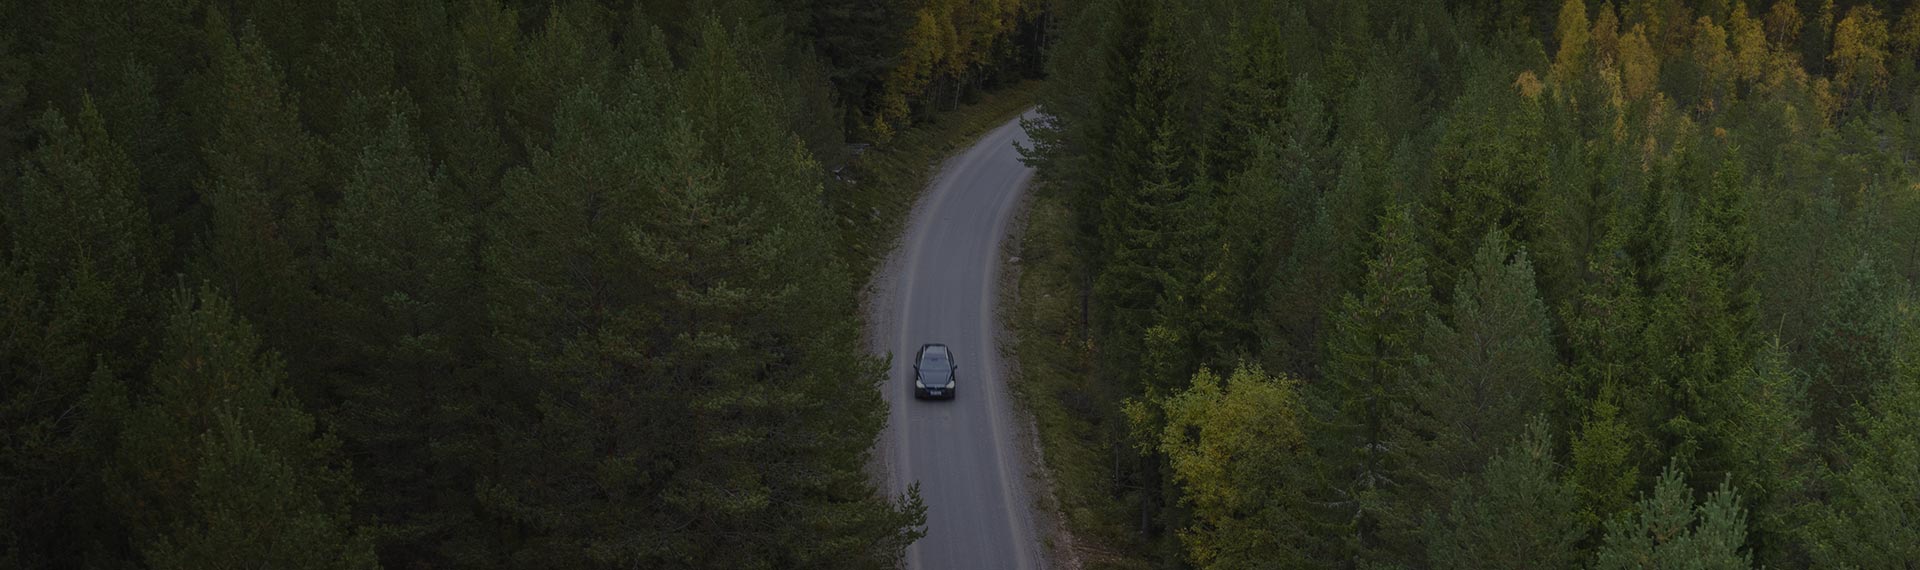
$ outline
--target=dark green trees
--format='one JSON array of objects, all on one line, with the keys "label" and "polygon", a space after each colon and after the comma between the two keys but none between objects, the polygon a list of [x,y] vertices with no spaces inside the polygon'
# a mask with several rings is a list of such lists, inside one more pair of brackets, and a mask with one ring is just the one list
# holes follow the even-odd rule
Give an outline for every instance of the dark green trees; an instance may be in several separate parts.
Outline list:
[{"label": "dark green trees", "polygon": [[362,460],[355,473],[365,492],[363,509],[390,534],[389,545],[416,557],[429,536],[473,530],[459,525],[473,515],[470,496],[452,490],[472,486],[483,429],[481,418],[498,405],[489,405],[476,370],[477,285],[470,245],[474,235],[470,221],[460,214],[445,178],[430,167],[414,140],[419,136],[406,115],[393,113],[376,141],[361,150],[333,216],[334,236],[329,240],[316,313],[323,325],[322,340],[330,349],[326,386],[340,404],[329,413],[346,449]]},{"label": "dark green trees", "polygon": [[[1352,566],[1525,565],[1536,550],[1559,566],[1592,564],[1601,550],[1608,568],[1671,564],[1794,566],[1855,563],[1884,536],[1827,544],[1815,521],[1839,521],[1839,482],[1855,475],[1851,441],[1875,433],[1859,415],[1900,365],[1899,332],[1911,318],[1920,221],[1911,138],[1919,113],[1888,87],[1910,83],[1920,13],[1867,2],[1504,1],[1500,2],[1295,2],[1092,2],[1066,23],[1053,70],[1063,85],[1043,96],[1033,161],[1082,222],[1078,245],[1096,277],[1085,311],[1095,317],[1088,354],[1102,364],[1086,380],[1155,403],[1194,370],[1249,358],[1299,377],[1308,409],[1319,515],[1287,552],[1341,552],[1327,563]],[[1166,461],[1115,473],[1142,490],[1125,497],[1141,522],[1140,550],[1171,558],[1165,529],[1186,528],[1199,511],[1150,499],[1198,491]],[[1564,445],[1530,444],[1532,464],[1501,454],[1534,420]],[[1558,532],[1491,534],[1489,522],[1547,521]],[[1700,513],[1684,492],[1725,486]],[[1871,493],[1874,468],[1858,467],[1860,496]],[[1422,532],[1428,520],[1454,524],[1460,533]],[[1185,541],[1188,559],[1222,547]],[[1113,355],[1148,355],[1136,367]],[[1752,514],[1735,515],[1734,491]],[[1515,488],[1499,497],[1492,479]]]},{"label": "dark green trees", "polygon": [[777,130],[727,31],[710,24],[692,61],[677,71],[661,62],[636,70],[618,95],[609,99],[583,88],[560,104],[552,148],[536,150],[531,167],[510,173],[487,249],[489,313],[514,391],[537,403],[504,431],[508,459],[499,478],[482,484],[486,507],[525,523],[500,554],[510,559],[559,567],[693,564],[715,567],[885,567],[913,536],[904,529],[919,518],[917,507],[880,501],[860,468],[884,410],[871,387],[880,379],[878,366],[858,354],[849,286],[840,265],[816,245],[827,242],[815,168],[793,138]]},{"label": "dark green trees", "polygon": [[158,568],[232,567],[258,564],[294,568],[369,568],[375,566],[371,537],[350,521],[349,512],[355,491],[334,437],[317,432],[313,417],[302,411],[287,385],[284,364],[276,353],[263,349],[259,338],[224,299],[208,288],[177,292],[148,386],[128,399],[127,391],[97,387],[97,405],[112,412],[119,431],[114,459],[107,472],[108,496],[129,541],[148,565]]},{"label": "dark green trees", "polygon": [[[881,369],[859,346],[854,293],[826,212],[837,200],[816,160],[841,160],[843,137],[880,106],[876,100],[832,100],[834,78],[852,94],[884,91],[912,5],[825,2],[797,7],[799,19],[778,2],[248,1],[178,0],[128,10],[108,1],[54,7],[0,1],[0,563],[3,567],[523,567],[527,566],[888,567],[915,535],[919,506],[879,496],[862,469],[885,410],[874,389]],[[955,74],[998,74],[1022,58],[1006,49],[1038,42],[1038,35],[967,49],[992,55]],[[1014,21],[981,7],[954,4],[940,16],[974,24]],[[200,285],[169,305],[156,291],[176,282]],[[828,55],[833,77],[817,63],[811,45],[847,50]]]},{"label": "dark green trees", "polygon": [[1424,523],[1429,559],[1436,568],[1475,568],[1508,569],[1581,566],[1583,555],[1578,545],[1588,529],[1578,515],[1578,497],[1571,485],[1563,479],[1554,459],[1555,447],[1545,425],[1535,422],[1517,444],[1493,457],[1481,474],[1458,487],[1443,518],[1430,518]]},{"label": "dark green trees", "polygon": [[246,25],[238,36],[229,36],[221,18],[209,18],[214,61],[206,85],[214,98],[203,112],[212,119],[213,130],[202,151],[207,170],[198,191],[212,213],[201,273],[232,297],[235,307],[259,325],[263,337],[283,349],[297,371],[310,370],[314,340],[309,327],[300,326],[302,312],[314,304],[312,280],[323,243],[321,146],[301,125],[294,97],[288,92],[281,67],[254,28]]},{"label": "dark green trees", "polygon": [[1434,316],[1425,324],[1422,348],[1428,359],[1412,388],[1409,408],[1415,411],[1404,420],[1401,445],[1426,493],[1443,494],[1453,480],[1472,474],[1503,445],[1518,438],[1530,418],[1547,413],[1564,395],[1548,314],[1533,285],[1533,267],[1525,251],[1512,251],[1503,233],[1495,232],[1484,237],[1471,265],[1465,269],[1454,289],[1451,325]]},{"label": "dark green trees", "polygon": [[[19,547],[0,550],[0,562],[32,566],[71,564],[100,531],[98,474],[111,433],[95,407],[84,404],[90,383],[118,384],[116,377],[134,373],[144,367],[156,313],[150,309],[160,247],[138,195],[138,171],[108,133],[96,108],[88,100],[75,123],[50,110],[34,123],[41,143],[25,157],[17,186],[0,191],[0,312],[0,454],[0,539]],[[58,544],[59,549],[34,549],[41,544]]]},{"label": "dark green trees", "polygon": [[1604,543],[1598,550],[1596,568],[1608,570],[1620,569],[1692,568],[1733,570],[1751,567],[1751,560],[1743,545],[1746,539],[1746,514],[1736,493],[1725,485],[1709,495],[1704,503],[1695,504],[1693,491],[1684,483],[1682,473],[1670,466],[1661,476],[1652,494],[1641,499],[1632,514],[1609,522]]},{"label": "dark green trees", "polygon": [[[1920,512],[1920,483],[1912,475],[1920,466],[1920,442],[1914,435],[1920,432],[1920,368],[1912,359],[1903,359],[1896,374],[1885,377],[1875,385],[1869,404],[1857,410],[1859,429],[1845,437],[1844,458],[1829,476],[1835,494],[1820,515],[1809,527],[1815,564],[1843,568],[1900,567],[1920,558],[1920,550],[1910,538],[1918,531],[1915,515]],[[1914,336],[1909,328],[1905,346],[1914,347]]]},{"label": "dark green trees", "polygon": [[1381,547],[1410,539],[1407,535],[1415,526],[1412,509],[1405,500],[1412,473],[1393,441],[1415,403],[1411,389],[1422,360],[1418,333],[1434,312],[1427,277],[1427,255],[1413,235],[1414,220],[1408,208],[1400,207],[1382,216],[1377,252],[1368,262],[1368,273],[1358,295],[1349,294],[1331,318],[1333,323],[1327,346],[1326,386],[1317,391],[1317,446],[1343,541],[1357,555],[1375,555],[1396,552]]}]

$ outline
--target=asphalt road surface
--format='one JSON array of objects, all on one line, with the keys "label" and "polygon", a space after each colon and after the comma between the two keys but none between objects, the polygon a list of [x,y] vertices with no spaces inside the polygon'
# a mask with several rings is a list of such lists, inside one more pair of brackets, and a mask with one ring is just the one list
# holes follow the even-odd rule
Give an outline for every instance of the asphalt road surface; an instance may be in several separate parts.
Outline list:
[{"label": "asphalt road surface", "polygon": [[[907,231],[876,284],[871,304],[874,350],[893,355],[889,383],[882,388],[890,407],[889,425],[876,454],[895,494],[917,481],[927,508],[926,536],[907,549],[907,566],[921,570],[1039,568],[1045,566],[1027,479],[1032,470],[1022,422],[1016,418],[1003,373],[1012,368],[1001,362],[996,341],[1000,333],[995,316],[1004,239],[1033,172],[1020,161],[1014,144],[1027,144],[1027,136],[1015,120],[982,136],[969,150],[948,159],[919,202]],[[914,400],[911,359],[923,343],[944,343],[954,351],[958,365],[956,398],[950,401]]]}]

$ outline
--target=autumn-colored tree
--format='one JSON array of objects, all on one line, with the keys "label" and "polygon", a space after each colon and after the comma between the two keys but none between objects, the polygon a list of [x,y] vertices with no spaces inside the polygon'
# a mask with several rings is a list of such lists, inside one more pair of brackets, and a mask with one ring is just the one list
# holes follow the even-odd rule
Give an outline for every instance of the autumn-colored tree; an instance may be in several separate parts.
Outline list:
[{"label": "autumn-colored tree", "polygon": [[1834,71],[1834,86],[1840,93],[1862,104],[1870,104],[1883,93],[1887,85],[1889,72],[1887,65],[1890,36],[1887,23],[1878,9],[1871,5],[1863,4],[1849,10],[1846,17],[1839,22],[1833,33],[1833,48],[1830,57]]},{"label": "autumn-colored tree", "polygon": [[[1257,368],[1240,367],[1225,381],[1204,368],[1193,377],[1191,386],[1159,403],[1166,422],[1151,445],[1166,456],[1173,480],[1180,485],[1182,502],[1193,509],[1194,523],[1180,533],[1193,565],[1203,568],[1286,568],[1307,566],[1312,561],[1305,521],[1310,512],[1304,494],[1307,480],[1300,464],[1309,458],[1303,426],[1306,411],[1298,393],[1298,383],[1290,378],[1269,376]],[[1145,421],[1147,414],[1135,410],[1136,421]]]}]

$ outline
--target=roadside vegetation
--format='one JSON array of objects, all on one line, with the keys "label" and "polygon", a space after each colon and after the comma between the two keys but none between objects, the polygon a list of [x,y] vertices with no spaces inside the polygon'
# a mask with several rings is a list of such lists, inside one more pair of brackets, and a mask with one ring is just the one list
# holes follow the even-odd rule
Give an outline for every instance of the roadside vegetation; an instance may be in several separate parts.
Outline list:
[{"label": "roadside vegetation", "polygon": [[1920,407],[1920,87],[1920,8],[1908,3],[1780,0],[1300,1],[1081,0],[1065,12],[1034,134],[1043,189],[1020,253],[1025,270],[1013,321],[1020,332],[1021,392],[1036,411],[1066,520],[1109,549],[1092,559],[1117,567],[1282,568],[1902,568],[1920,561]]},{"label": "roadside vegetation", "polygon": [[1115,499],[1122,496],[1116,461],[1134,461],[1126,454],[1116,452],[1127,445],[1126,427],[1104,410],[1117,409],[1125,396],[1114,383],[1101,382],[1091,375],[1091,345],[1084,313],[1086,267],[1074,246],[1072,212],[1057,193],[1042,187],[1034,189],[1019,240],[1010,254],[1019,258],[1019,276],[1006,319],[1015,339],[1013,354],[1019,366],[1010,386],[1024,409],[1033,414],[1047,476],[1060,518],[1077,551],[1070,553],[1089,569],[1147,567],[1134,513],[1140,510]]},{"label": "roadside vegetation", "polygon": [[1043,82],[1038,79],[991,87],[975,100],[936,114],[893,136],[887,143],[874,147],[851,159],[829,190],[845,243],[848,258],[860,261],[858,281],[863,284],[891,250],[906,224],[916,201],[946,158],[970,145],[979,136],[1008,122],[1035,104],[1035,97]]}]

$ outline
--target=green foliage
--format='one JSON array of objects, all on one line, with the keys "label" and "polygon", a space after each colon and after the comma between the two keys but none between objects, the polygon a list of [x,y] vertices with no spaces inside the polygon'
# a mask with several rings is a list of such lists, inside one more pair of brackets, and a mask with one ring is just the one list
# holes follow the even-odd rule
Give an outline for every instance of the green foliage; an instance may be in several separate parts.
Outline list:
[{"label": "green foliage", "polygon": [[899,504],[879,499],[860,467],[884,417],[877,391],[879,364],[857,355],[858,339],[844,267],[815,244],[830,243],[814,165],[778,123],[726,30],[710,24],[686,69],[638,69],[618,98],[607,100],[583,88],[559,106],[553,148],[535,148],[531,168],[511,171],[485,256],[489,268],[488,311],[501,349],[517,356],[506,371],[535,403],[504,434],[508,460],[500,479],[482,484],[484,507],[527,524],[526,534],[503,546],[510,559],[561,566],[701,564],[716,567],[885,567],[893,564],[921,516],[916,499]]},{"label": "green foliage", "polygon": [[1394,450],[1394,432],[1406,419],[1415,397],[1411,390],[1424,357],[1421,353],[1419,332],[1434,310],[1426,273],[1426,254],[1413,236],[1414,222],[1408,208],[1399,207],[1382,216],[1377,252],[1368,263],[1368,273],[1359,295],[1347,295],[1332,318],[1332,331],[1327,344],[1326,386],[1316,392],[1319,423],[1315,430],[1324,470],[1348,548],[1377,555],[1394,552],[1378,548],[1403,538],[1414,526],[1404,494],[1413,472]]},{"label": "green foliage", "polygon": [[1528,418],[1544,414],[1563,392],[1547,313],[1533,286],[1533,267],[1524,251],[1512,252],[1504,235],[1496,231],[1485,236],[1472,265],[1462,274],[1455,288],[1452,325],[1430,316],[1425,326],[1420,349],[1427,359],[1409,388],[1408,413],[1394,431],[1394,446],[1409,464],[1409,494],[1415,502],[1439,508],[1457,481],[1480,471],[1482,464],[1504,446],[1520,437]]},{"label": "green foliage", "polygon": [[1552,439],[1543,423],[1533,422],[1519,443],[1491,458],[1484,471],[1454,491],[1451,504],[1444,517],[1429,518],[1425,526],[1430,561],[1437,569],[1470,568],[1507,569],[1579,566],[1584,554],[1578,546],[1588,529],[1578,516],[1578,495],[1570,483],[1559,478]]},{"label": "green foliage", "polygon": [[1635,435],[1618,417],[1617,391],[1610,384],[1604,385],[1572,444],[1571,454],[1572,466],[1570,477],[1581,498],[1582,514],[1592,526],[1608,520],[1627,508],[1631,493],[1638,483],[1639,467],[1634,463],[1640,447]]},{"label": "green foliage", "polygon": [[[1920,443],[1913,435],[1920,432],[1920,365],[1910,358],[1903,358],[1896,374],[1879,379],[1869,404],[1860,410],[1860,429],[1846,437],[1842,463],[1828,475],[1835,495],[1809,527],[1815,565],[1839,568],[1880,568],[1907,565],[1920,556],[1920,550],[1910,538],[1920,531],[1915,522],[1920,511],[1920,483],[1913,475],[1920,466]],[[1909,327],[1905,346],[1912,347],[1917,337]]]},{"label": "green foliage", "polygon": [[1812,431],[1807,425],[1806,376],[1790,367],[1784,347],[1776,342],[1762,347],[1752,362],[1710,397],[1718,406],[1709,417],[1716,419],[1709,429],[1714,448],[1719,450],[1718,458],[1705,466],[1726,471],[1734,488],[1742,489],[1752,513],[1749,542],[1758,561],[1766,565],[1788,566],[1805,564],[1806,551],[1798,534],[1810,518],[1817,503],[1812,493],[1820,486],[1815,469],[1818,464]]},{"label": "green foliage", "polygon": [[479,411],[488,406],[475,390],[470,353],[474,332],[474,274],[469,245],[473,231],[450,204],[445,178],[432,170],[414,143],[417,133],[404,115],[395,113],[377,141],[362,149],[334,214],[335,236],[329,241],[320,294],[328,344],[337,363],[327,385],[340,402],[331,419],[348,450],[362,461],[356,473],[365,492],[364,508],[394,536],[387,546],[417,556],[426,536],[450,532],[471,515],[470,500],[445,489],[473,486],[471,456],[478,445]]},{"label": "green foliage", "polygon": [[78,475],[97,471],[107,452],[102,417],[84,403],[91,379],[128,374],[144,366],[155,316],[148,307],[157,272],[158,242],[138,197],[138,171],[108,133],[90,99],[72,125],[56,111],[48,111],[35,125],[43,144],[26,156],[17,186],[0,192],[0,348],[0,462],[0,534],[11,545],[60,544],[61,549],[6,548],[0,559],[27,566],[74,564],[72,558],[91,548],[100,501],[97,478]]},{"label": "green foliage", "polygon": [[[937,92],[889,92],[918,5],[900,2],[531,2],[492,0],[160,1],[129,7],[90,0],[59,6],[0,0],[0,386],[0,567],[489,566],[891,567],[913,538],[923,509],[912,497],[882,498],[862,469],[884,419],[879,364],[862,354],[849,261],[835,244],[865,239],[827,213],[869,212],[882,198],[844,192],[818,163],[842,166],[847,134],[863,135],[888,93],[914,108],[1021,76],[1046,38],[1034,24],[1043,7],[951,2],[940,15],[982,37]],[[172,277],[206,286],[181,296],[171,329],[156,293]],[[913,144],[940,149],[948,135],[932,133]],[[778,398],[758,395],[771,382],[792,388]]]},{"label": "green foliage", "polygon": [[[285,366],[277,354],[262,348],[260,339],[219,293],[205,287],[195,291],[179,290],[151,375],[150,386],[129,403],[107,404],[119,429],[116,456],[106,474],[113,506],[137,549],[151,566],[166,568],[216,567],[257,564],[304,568],[373,568],[372,541],[348,519],[354,491],[333,436],[317,432],[315,422],[287,391]],[[102,400],[116,400],[108,390]]]},{"label": "green foliage", "polygon": [[1702,503],[1695,505],[1693,490],[1685,484],[1683,473],[1670,465],[1661,475],[1651,495],[1641,498],[1632,514],[1609,521],[1604,544],[1599,548],[1595,567],[1603,570],[1673,568],[1732,569],[1751,567],[1750,557],[1743,546],[1746,540],[1746,513],[1730,484],[1724,483]]},{"label": "green foliage", "polygon": [[312,277],[323,245],[321,145],[299,123],[299,113],[272,52],[253,26],[244,26],[238,36],[231,36],[216,16],[208,24],[214,59],[208,80],[214,98],[200,111],[213,118],[213,133],[202,152],[207,169],[198,190],[211,211],[211,226],[198,273],[232,296],[235,307],[259,326],[263,337],[283,349],[298,371],[310,370],[314,342],[309,327],[299,326],[302,312],[314,304]]}]

